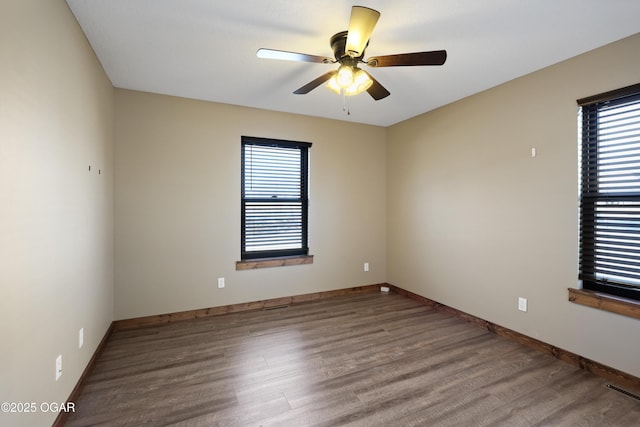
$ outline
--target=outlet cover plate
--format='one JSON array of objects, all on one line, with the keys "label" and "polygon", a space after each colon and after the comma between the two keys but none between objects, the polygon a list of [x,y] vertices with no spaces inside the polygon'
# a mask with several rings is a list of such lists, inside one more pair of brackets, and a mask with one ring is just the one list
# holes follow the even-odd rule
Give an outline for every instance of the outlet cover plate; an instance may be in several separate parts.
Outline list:
[{"label": "outlet cover plate", "polygon": [[525,298],[519,297],[518,302],[518,308],[520,311],[527,312],[528,300]]},{"label": "outlet cover plate", "polygon": [[56,359],[56,365],[55,376],[55,380],[58,381],[61,376],[62,372],[62,355],[59,355]]}]

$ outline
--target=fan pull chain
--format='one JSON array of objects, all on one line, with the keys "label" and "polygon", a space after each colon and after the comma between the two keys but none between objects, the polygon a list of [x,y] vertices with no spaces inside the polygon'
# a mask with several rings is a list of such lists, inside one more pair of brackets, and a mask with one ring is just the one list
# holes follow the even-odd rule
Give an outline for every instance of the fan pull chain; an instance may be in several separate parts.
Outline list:
[{"label": "fan pull chain", "polygon": [[343,112],[347,112],[346,113],[349,117],[350,113],[350,109],[348,105],[347,106],[347,101],[346,94],[344,89],[342,89],[341,92],[342,92],[343,102]]}]

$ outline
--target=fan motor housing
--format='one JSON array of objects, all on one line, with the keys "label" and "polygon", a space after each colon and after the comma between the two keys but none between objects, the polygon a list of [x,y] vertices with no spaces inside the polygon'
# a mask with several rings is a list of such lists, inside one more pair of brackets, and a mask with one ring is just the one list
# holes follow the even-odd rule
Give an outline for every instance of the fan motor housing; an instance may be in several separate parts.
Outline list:
[{"label": "fan motor housing", "polygon": [[[347,40],[348,31],[341,31],[332,36],[330,40],[330,45],[334,53],[334,56],[338,62],[342,63],[347,59],[352,58],[345,53],[346,42]],[[361,61],[364,56],[364,52],[368,44],[367,40],[367,44],[363,50],[361,56],[353,58],[356,63]]]}]

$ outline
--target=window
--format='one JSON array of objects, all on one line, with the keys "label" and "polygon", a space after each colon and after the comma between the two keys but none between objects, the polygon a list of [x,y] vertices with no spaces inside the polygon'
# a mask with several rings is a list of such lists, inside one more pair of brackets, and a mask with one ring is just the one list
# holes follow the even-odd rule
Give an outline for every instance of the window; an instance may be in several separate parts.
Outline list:
[{"label": "window", "polygon": [[577,101],[580,107],[579,121],[581,139],[580,178],[580,256],[579,277],[583,282],[583,288],[633,299],[640,300],[640,84]]},{"label": "window", "polygon": [[308,213],[308,153],[311,143],[286,141],[242,136],[241,199],[241,260],[308,255],[307,231]]}]

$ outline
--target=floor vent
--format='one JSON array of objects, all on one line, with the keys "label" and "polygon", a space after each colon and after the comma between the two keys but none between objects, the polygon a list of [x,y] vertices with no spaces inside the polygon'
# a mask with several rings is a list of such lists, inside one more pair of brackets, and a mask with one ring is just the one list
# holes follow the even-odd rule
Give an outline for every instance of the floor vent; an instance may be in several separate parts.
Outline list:
[{"label": "floor vent", "polygon": [[266,311],[271,310],[275,310],[280,309],[287,308],[290,306],[288,305],[278,305],[276,306],[264,307],[265,312]]},{"label": "floor vent", "polygon": [[606,384],[606,387],[613,390],[618,392],[626,396],[634,399],[640,401],[640,396],[631,392],[611,384]]}]

